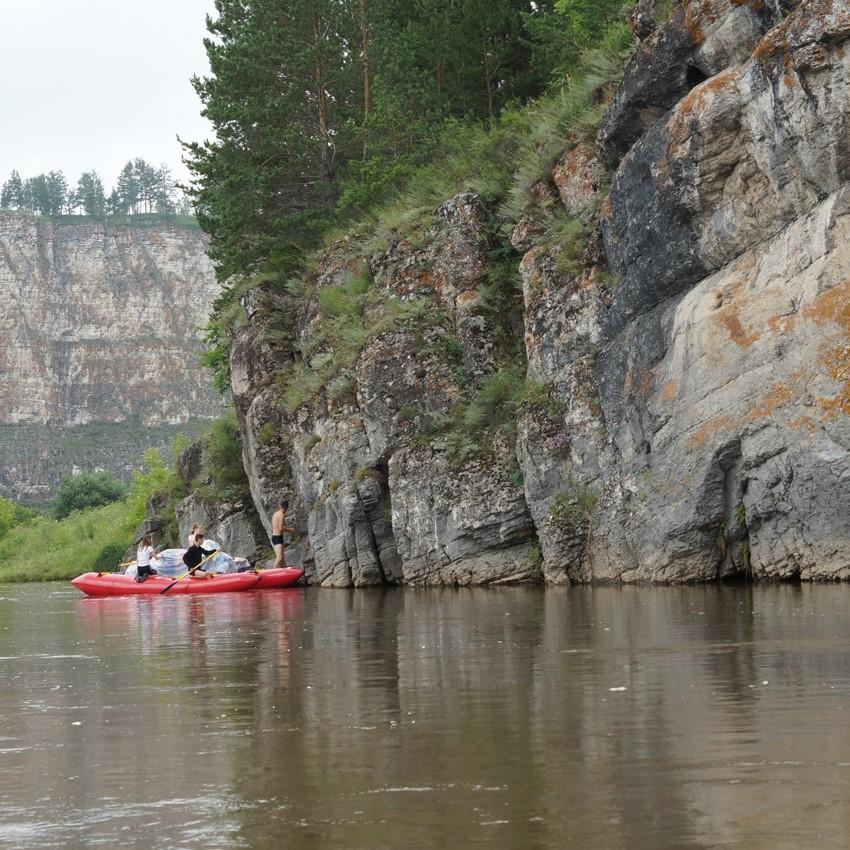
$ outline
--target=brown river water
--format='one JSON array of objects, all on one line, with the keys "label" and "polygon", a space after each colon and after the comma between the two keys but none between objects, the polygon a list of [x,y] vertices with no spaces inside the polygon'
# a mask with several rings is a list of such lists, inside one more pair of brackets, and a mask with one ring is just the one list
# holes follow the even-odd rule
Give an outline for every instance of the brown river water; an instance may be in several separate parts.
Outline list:
[{"label": "brown river water", "polygon": [[0,586],[0,848],[145,848],[150,850],[320,848],[715,848],[845,848],[850,842],[850,587],[826,586],[327,591],[307,589],[189,598],[85,599],[68,586]]}]

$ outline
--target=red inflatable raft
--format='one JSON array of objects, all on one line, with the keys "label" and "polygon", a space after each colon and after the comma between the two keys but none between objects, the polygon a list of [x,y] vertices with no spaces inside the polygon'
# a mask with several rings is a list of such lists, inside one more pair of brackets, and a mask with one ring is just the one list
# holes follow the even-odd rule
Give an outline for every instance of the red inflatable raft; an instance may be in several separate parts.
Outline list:
[{"label": "red inflatable raft", "polygon": [[72,585],[89,596],[98,597],[137,595],[156,595],[165,591],[164,595],[236,592],[282,588],[291,586],[299,580],[303,573],[300,569],[290,567],[221,575],[200,578],[187,577],[176,580],[172,577],[152,576],[140,583],[133,578],[122,574],[87,572],[72,580]]}]

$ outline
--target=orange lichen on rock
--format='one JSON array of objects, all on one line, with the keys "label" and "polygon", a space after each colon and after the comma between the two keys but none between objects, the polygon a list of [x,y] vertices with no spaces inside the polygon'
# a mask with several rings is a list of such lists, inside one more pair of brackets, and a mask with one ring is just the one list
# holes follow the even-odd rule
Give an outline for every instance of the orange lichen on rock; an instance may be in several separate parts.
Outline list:
[{"label": "orange lichen on rock", "polygon": [[717,416],[706,421],[688,438],[688,442],[693,449],[701,449],[715,434],[719,434],[724,428],[731,424],[732,420],[727,416]]},{"label": "orange lichen on rock", "polygon": [[631,368],[627,373],[624,384],[624,389],[634,395],[642,398],[646,398],[651,394],[654,384],[654,379],[651,371],[643,367],[638,367],[634,372]]},{"label": "orange lichen on rock", "polygon": [[761,336],[760,332],[753,330],[748,333],[745,331],[737,315],[730,310],[722,312],[718,317],[719,321],[725,326],[731,339],[741,348],[748,348],[754,344]]},{"label": "orange lichen on rock", "polygon": [[689,153],[683,149],[691,135],[691,121],[706,112],[707,97],[737,90],[739,68],[731,67],[719,73],[692,89],[680,102],[674,110],[667,125],[667,144],[664,159]]},{"label": "orange lichen on rock", "polygon": [[724,415],[723,416],[715,417],[706,421],[696,430],[690,436],[688,442],[692,448],[703,448],[710,438],[723,430],[732,423],[732,419],[728,416]]},{"label": "orange lichen on rock", "polygon": [[831,378],[840,385],[839,391],[830,398],[822,397],[818,399],[818,405],[830,418],[840,414],[850,417],[850,340],[833,345],[822,346],[818,358],[818,362],[825,367]]},{"label": "orange lichen on rock", "polygon": [[830,323],[836,324],[850,336],[850,279],[818,296],[811,304],[806,306],[802,311],[805,318],[810,319],[820,326]]},{"label": "orange lichen on rock", "polygon": [[706,0],[702,0],[699,10],[695,9],[696,3],[688,2],[684,3],[684,23],[691,40],[694,45],[699,45],[703,44],[705,40],[705,36],[700,25],[700,21],[705,13]]},{"label": "orange lichen on rock", "polygon": [[796,324],[796,316],[792,313],[770,317],[767,323],[772,333],[780,333],[793,332]]},{"label": "orange lichen on rock", "polygon": [[818,399],[818,405],[828,416],[843,415],[850,415],[850,279],[820,295],[802,310],[802,316],[820,328],[835,326],[835,332],[826,336],[819,346],[818,361],[833,381],[840,385],[838,392],[832,397],[822,397]]},{"label": "orange lichen on rock", "polygon": [[801,377],[800,373],[794,373],[788,382],[779,382],[771,386],[767,394],[763,396],[759,402],[752,407],[743,420],[746,424],[759,419],[772,417],[778,409],[796,398],[798,393],[798,385]]},{"label": "orange lichen on rock", "polygon": [[765,69],[770,60],[787,50],[788,46],[788,31],[790,27],[790,19],[787,19],[768,31],[753,52],[753,58],[759,61]]},{"label": "orange lichen on rock", "polygon": [[786,54],[783,61],[785,72],[783,77],[783,81],[786,87],[790,88],[797,84],[795,79],[792,61],[790,54]]},{"label": "orange lichen on rock", "polygon": [[812,433],[816,432],[818,425],[815,419],[810,416],[802,416],[791,420],[787,423],[787,427],[795,430],[804,429]]},{"label": "orange lichen on rock", "polygon": [[663,386],[660,393],[660,397],[662,401],[669,402],[675,398],[678,392],[680,384],[679,379],[670,379]]}]

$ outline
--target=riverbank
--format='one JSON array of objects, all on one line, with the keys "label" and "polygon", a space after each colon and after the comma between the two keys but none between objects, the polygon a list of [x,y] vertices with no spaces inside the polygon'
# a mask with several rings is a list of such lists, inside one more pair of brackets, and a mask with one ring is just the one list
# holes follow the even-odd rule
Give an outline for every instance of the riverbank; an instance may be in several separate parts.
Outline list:
[{"label": "riverbank", "polygon": [[70,579],[87,570],[109,571],[117,568],[127,547],[133,544],[136,530],[144,514],[125,501],[119,501],[100,507],[78,512],[63,520],[40,516],[10,530],[0,540],[0,582],[26,582]]}]

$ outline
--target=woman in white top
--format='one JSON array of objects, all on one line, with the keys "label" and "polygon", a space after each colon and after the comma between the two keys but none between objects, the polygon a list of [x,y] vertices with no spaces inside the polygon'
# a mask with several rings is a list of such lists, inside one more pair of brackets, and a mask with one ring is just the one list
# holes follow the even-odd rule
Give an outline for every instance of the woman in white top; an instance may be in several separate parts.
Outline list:
[{"label": "woman in white top", "polygon": [[192,527],[191,531],[188,537],[188,541],[186,547],[188,549],[195,545],[195,536],[199,533],[203,533],[202,527],[200,524],[195,523]]},{"label": "woman in white top", "polygon": [[158,557],[154,552],[151,535],[147,534],[143,538],[137,549],[137,574],[136,581],[141,582],[145,581],[149,576],[157,574],[150,564],[152,560],[158,559]]}]

